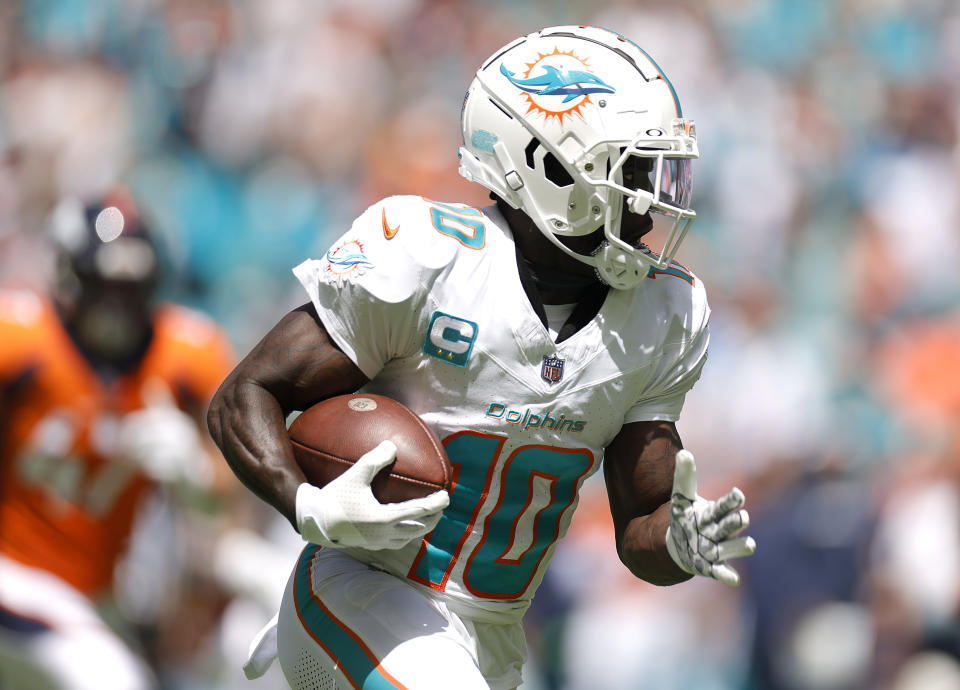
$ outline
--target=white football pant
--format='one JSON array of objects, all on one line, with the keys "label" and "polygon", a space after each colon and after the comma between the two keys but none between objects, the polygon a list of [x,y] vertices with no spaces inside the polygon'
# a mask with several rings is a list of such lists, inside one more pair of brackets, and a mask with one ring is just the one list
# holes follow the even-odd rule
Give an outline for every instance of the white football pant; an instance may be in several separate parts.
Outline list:
[{"label": "white football pant", "polygon": [[357,561],[337,550],[310,545],[303,550],[287,586],[278,619],[277,642],[280,662],[288,682],[296,690],[346,690],[350,688],[409,688],[413,690],[488,690],[509,690],[520,685],[526,648],[521,624],[497,625],[471,621],[452,613],[444,604],[410,583]]},{"label": "white football pant", "polygon": [[149,670],[101,619],[91,601],[61,579],[47,572],[26,566],[0,555],[0,687],[13,689],[58,690],[144,690],[157,686]]}]

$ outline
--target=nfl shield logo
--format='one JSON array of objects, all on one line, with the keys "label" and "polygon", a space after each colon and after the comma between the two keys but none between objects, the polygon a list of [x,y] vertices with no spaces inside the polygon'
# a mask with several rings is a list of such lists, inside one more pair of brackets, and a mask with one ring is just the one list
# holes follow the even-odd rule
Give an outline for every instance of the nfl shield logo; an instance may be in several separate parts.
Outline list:
[{"label": "nfl shield logo", "polygon": [[544,356],[541,372],[541,375],[544,380],[551,384],[558,382],[562,379],[564,366],[564,360],[554,356]]}]

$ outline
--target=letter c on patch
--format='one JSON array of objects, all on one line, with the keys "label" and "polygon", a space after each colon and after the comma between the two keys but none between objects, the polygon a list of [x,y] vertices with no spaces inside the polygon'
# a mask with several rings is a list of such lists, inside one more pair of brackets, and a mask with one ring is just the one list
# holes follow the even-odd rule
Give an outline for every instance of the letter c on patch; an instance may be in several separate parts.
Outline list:
[{"label": "letter c on patch", "polygon": [[432,314],[422,349],[423,353],[440,360],[461,367],[465,367],[472,351],[478,332],[477,323],[437,311]]},{"label": "letter c on patch", "polygon": [[455,354],[463,354],[469,350],[475,336],[476,329],[474,324],[444,315],[440,315],[435,319],[430,332],[430,338],[431,342]]}]

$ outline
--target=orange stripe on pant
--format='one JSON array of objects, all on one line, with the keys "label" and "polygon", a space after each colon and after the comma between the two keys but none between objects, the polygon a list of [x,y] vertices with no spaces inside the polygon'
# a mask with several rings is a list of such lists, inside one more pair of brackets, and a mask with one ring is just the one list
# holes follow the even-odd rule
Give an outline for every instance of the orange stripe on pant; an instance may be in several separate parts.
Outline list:
[{"label": "orange stripe on pant", "polygon": [[297,564],[293,589],[295,609],[303,627],[312,638],[338,666],[353,688],[360,690],[408,690],[405,686],[383,668],[373,652],[358,635],[332,613],[312,591],[312,558],[321,546],[310,544],[303,550]]}]

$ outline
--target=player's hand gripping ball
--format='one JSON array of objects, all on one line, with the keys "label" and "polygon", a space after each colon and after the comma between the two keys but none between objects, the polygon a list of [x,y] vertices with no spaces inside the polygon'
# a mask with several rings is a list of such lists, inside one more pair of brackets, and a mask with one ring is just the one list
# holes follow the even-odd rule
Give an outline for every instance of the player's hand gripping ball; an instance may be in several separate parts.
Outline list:
[{"label": "player's hand gripping ball", "polygon": [[355,394],[328,399],[308,409],[291,425],[290,435],[295,457],[307,478],[296,490],[296,525],[303,539],[328,547],[345,548],[355,547],[369,550],[398,549],[430,533],[436,526],[449,502],[450,464],[438,439],[411,410],[390,398],[366,394]]},{"label": "player's hand gripping ball", "polygon": [[411,409],[388,397],[366,393],[337,396],[320,402],[304,411],[290,426],[289,433],[296,460],[311,485],[323,487],[351,467],[361,456],[377,447],[382,441],[391,440],[397,447],[396,459],[377,472],[371,483],[374,497],[381,503],[395,503],[427,496],[437,491],[450,489],[452,470],[445,451],[436,435]]}]

